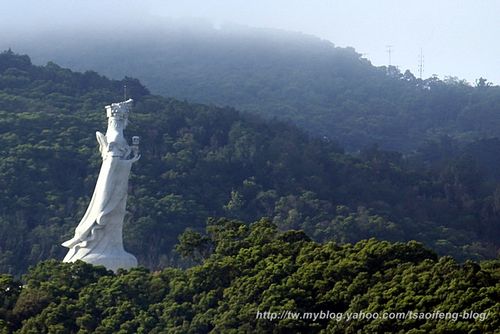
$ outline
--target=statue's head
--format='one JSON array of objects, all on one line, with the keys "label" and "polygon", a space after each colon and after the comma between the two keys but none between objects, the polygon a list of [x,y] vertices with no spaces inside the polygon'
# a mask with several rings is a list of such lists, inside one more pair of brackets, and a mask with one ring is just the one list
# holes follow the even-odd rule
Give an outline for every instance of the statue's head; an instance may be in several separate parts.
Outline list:
[{"label": "statue's head", "polygon": [[128,117],[132,107],[133,101],[131,98],[126,101],[117,103],[112,103],[111,105],[105,106],[106,111],[108,119],[119,123],[123,124],[123,128],[125,128],[128,122]]}]

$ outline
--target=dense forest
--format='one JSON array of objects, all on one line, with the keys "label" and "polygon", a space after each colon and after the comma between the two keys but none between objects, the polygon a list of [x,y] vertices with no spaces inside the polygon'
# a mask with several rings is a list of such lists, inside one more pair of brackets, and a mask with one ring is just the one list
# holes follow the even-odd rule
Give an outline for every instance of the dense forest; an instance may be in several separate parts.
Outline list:
[{"label": "dense forest", "polygon": [[136,79],[110,80],[94,72],[76,73],[50,62],[45,66],[34,66],[28,57],[6,51],[0,55],[0,272],[21,275],[30,266],[49,258],[62,259],[65,249],[59,244],[70,237],[88,205],[101,162],[94,133],[106,128],[105,105],[123,99],[123,85],[136,102],[126,136],[138,135],[142,137],[142,159],[134,167],[130,182],[128,212],[124,234],[126,248],[138,257],[140,264],[154,270],[170,265],[185,265],[190,263],[171,250],[186,227],[200,232],[210,217],[224,217],[249,222],[266,217],[281,230],[302,230],[316,242],[354,243],[372,237],[393,242],[420,241],[441,255],[450,255],[459,261],[497,258],[500,245],[500,176],[498,171],[500,140],[493,138],[464,143],[449,137],[427,142],[414,153],[405,155],[370,145],[355,156],[345,153],[339,145],[328,139],[310,136],[296,126],[278,121],[265,121],[256,116],[227,108],[195,104],[153,95]]},{"label": "dense forest", "polygon": [[[168,268],[153,272],[140,268],[114,273],[82,262],[67,264],[52,260],[40,263],[23,276],[23,283],[8,275],[0,275],[0,333],[224,333],[497,333],[500,326],[500,260],[486,261],[479,264],[469,261],[459,266],[451,257],[439,257],[416,242],[394,243],[372,239],[339,246],[336,242],[315,243],[300,231],[280,232],[277,226],[264,219],[249,225],[232,220],[222,219],[209,221],[205,234],[186,231],[177,247],[182,254],[202,262],[186,270]],[[330,311],[335,317],[319,316],[313,319],[308,314],[323,314]],[[400,315],[399,319],[387,319],[385,311]],[[354,315],[359,315],[349,320],[342,318]],[[367,319],[366,314],[377,314]],[[425,318],[428,313],[435,318]]]},{"label": "dense forest", "polygon": [[267,117],[289,120],[316,136],[324,136],[339,143],[349,151],[356,151],[377,143],[381,148],[407,152],[413,151],[428,140],[438,140],[443,134],[462,142],[500,136],[500,87],[491,85],[483,77],[470,84],[455,77],[439,79],[435,76],[419,79],[408,71],[394,67],[376,67],[354,49],[337,47],[330,42],[311,36],[283,31],[233,26],[216,29],[209,24],[198,24],[156,21],[140,24],[132,22],[118,29],[100,29],[98,34],[76,30],[41,32],[31,37],[5,39],[3,47],[13,46],[17,50],[31,54],[37,64],[52,61],[75,70],[94,70],[114,78],[121,78],[126,75],[136,77],[156,94],[223,106],[227,105]]}]

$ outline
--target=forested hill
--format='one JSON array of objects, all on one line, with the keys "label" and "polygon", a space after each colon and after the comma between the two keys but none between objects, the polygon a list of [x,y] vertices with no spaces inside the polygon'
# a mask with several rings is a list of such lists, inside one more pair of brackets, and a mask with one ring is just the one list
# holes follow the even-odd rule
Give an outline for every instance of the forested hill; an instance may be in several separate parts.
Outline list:
[{"label": "forested hill", "polygon": [[9,51],[0,54],[0,272],[19,274],[29,266],[47,258],[62,259],[65,249],[59,244],[70,237],[88,205],[101,162],[94,133],[106,129],[105,105],[122,99],[124,83],[136,103],[126,135],[142,136],[142,158],[134,167],[130,183],[128,209],[130,213],[125,225],[124,235],[126,248],[138,257],[140,264],[152,268],[163,267],[178,260],[171,252],[179,234],[189,227],[201,231],[208,217],[228,217],[250,222],[267,216],[280,230],[301,229],[317,241],[353,242],[372,237],[393,241],[419,240],[441,254],[451,254],[461,261],[468,258],[479,259],[496,257],[499,249],[500,213],[500,188],[495,156],[473,155],[486,146],[490,152],[499,152],[499,140],[480,141],[464,148],[450,140],[429,144],[416,155],[404,157],[397,153],[382,151],[375,147],[365,150],[357,157],[346,154],[332,142],[310,137],[294,126],[274,121],[265,121],[232,109],[188,103],[152,95],[135,79],[112,81],[93,72],[76,73],[51,63],[44,66],[33,66],[28,56],[21,56]]},{"label": "forested hill", "polygon": [[414,242],[404,244],[369,240],[341,246],[331,242],[320,244],[310,241],[303,233],[296,231],[281,233],[269,221],[261,220],[248,226],[235,221],[212,221],[207,228],[208,234],[180,244],[186,255],[206,255],[203,263],[186,270],[166,268],[156,273],[140,268],[114,273],[80,262],[69,264],[51,260],[31,268],[22,283],[10,276],[0,274],[0,333],[152,333],[361,333],[497,333],[500,322],[499,296],[500,260],[459,265],[449,257],[437,258],[433,253]]},{"label": "forested hill", "polygon": [[4,47],[12,46],[17,50],[33,54],[35,61],[43,63],[51,60],[76,70],[94,70],[115,78],[131,75],[145,83],[154,93],[199,102],[231,106],[267,117],[291,120],[314,135],[327,137],[338,142],[349,151],[355,151],[376,143],[383,148],[410,152],[427,140],[447,135],[462,141],[500,136],[500,87],[491,87],[484,78],[470,85],[456,78],[439,79],[432,77],[422,80],[416,78],[412,73],[392,67],[375,67],[352,48],[337,47],[331,43],[312,36],[273,30],[232,27],[215,29],[210,25],[193,26],[189,24],[156,22],[139,25],[133,22],[116,29],[103,29],[91,34],[80,31],[65,31],[42,33],[29,39],[22,35],[4,43]]}]

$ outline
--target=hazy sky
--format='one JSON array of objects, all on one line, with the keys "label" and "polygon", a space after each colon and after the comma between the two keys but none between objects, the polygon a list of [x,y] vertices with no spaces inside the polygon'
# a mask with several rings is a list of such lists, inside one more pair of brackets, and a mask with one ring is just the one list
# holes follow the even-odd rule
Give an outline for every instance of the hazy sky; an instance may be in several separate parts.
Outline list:
[{"label": "hazy sky", "polygon": [[[409,69],[418,77],[419,54],[422,48],[424,60],[424,78],[436,73],[441,78],[449,75],[464,78],[470,82],[482,76],[496,84],[500,84],[500,0],[411,0],[346,0],[342,1],[326,0],[137,0],[0,0],[0,25],[26,30],[39,29],[50,27],[59,29],[69,25],[85,25],[94,26],[100,22],[113,21],[126,25],[134,21],[148,20],[152,16],[183,18],[206,18],[218,25],[227,22],[259,27],[268,27],[303,32],[329,40],[338,46],[351,46],[371,60],[374,65],[387,65],[389,61],[387,46],[391,44],[391,62],[402,70]],[[0,32],[0,38],[9,31],[4,28]]]}]

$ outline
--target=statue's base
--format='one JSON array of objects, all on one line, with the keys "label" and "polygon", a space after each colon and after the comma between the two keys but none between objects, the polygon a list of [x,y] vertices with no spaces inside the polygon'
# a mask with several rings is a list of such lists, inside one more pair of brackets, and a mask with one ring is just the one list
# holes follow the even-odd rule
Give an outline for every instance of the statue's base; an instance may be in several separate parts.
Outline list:
[{"label": "statue's base", "polygon": [[138,263],[136,258],[131,254],[123,250],[109,253],[100,253],[90,252],[86,254],[82,257],[78,257],[78,253],[76,254],[77,256],[73,256],[70,261],[64,261],[67,262],[74,262],[77,260],[81,260],[87,263],[95,265],[102,265],[106,267],[106,268],[115,272],[119,269],[125,269],[127,270],[132,268],[137,267]]}]

